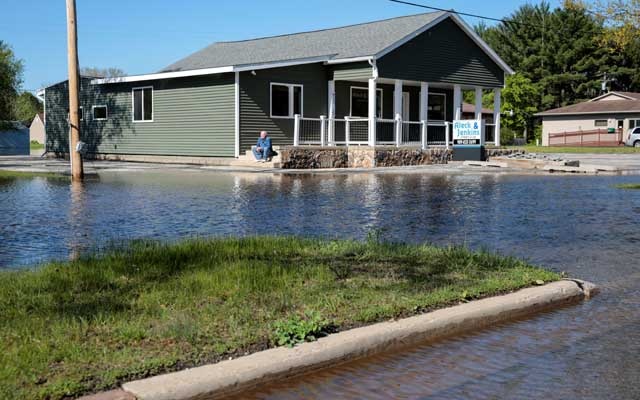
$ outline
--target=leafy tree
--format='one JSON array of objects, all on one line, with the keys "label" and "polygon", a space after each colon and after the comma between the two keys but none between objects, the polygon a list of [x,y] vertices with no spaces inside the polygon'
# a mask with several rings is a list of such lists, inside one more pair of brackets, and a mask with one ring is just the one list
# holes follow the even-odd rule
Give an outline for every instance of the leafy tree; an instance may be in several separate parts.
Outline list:
[{"label": "leafy tree", "polygon": [[8,44],[0,40],[0,121],[9,121],[14,119],[14,103],[18,93],[22,80],[23,65],[21,60],[16,59],[12,49]]},{"label": "leafy tree", "polygon": [[107,68],[85,67],[80,70],[80,75],[94,77],[108,78],[121,77],[127,75],[124,71],[118,68],[111,67]]},{"label": "leafy tree", "polygon": [[501,121],[503,126],[519,134],[524,133],[525,129],[530,129],[531,118],[537,109],[530,100],[539,97],[539,89],[531,81],[531,80],[520,73],[515,74],[507,77],[506,86],[502,93],[502,106],[501,113],[503,116]]},{"label": "leafy tree", "polygon": [[43,111],[43,106],[41,102],[35,96],[28,92],[23,92],[16,98],[14,115],[16,120],[21,121],[29,121],[34,118],[35,115]]},{"label": "leafy tree", "polygon": [[590,98],[599,93],[602,77],[607,68],[608,54],[599,44],[599,38],[603,28],[600,20],[584,8],[566,4],[562,7],[552,10],[547,2],[543,2],[537,5],[524,5],[507,18],[508,22],[504,22],[492,27],[482,25],[475,28],[486,42],[514,69],[530,80],[537,90],[537,97],[530,99],[531,105],[540,110],[567,105]]},{"label": "leafy tree", "polygon": [[601,19],[604,23],[604,27],[599,38],[599,44],[608,51],[609,60],[606,77],[611,79],[609,88],[613,90],[640,91],[640,0],[616,0],[598,1],[592,3],[576,0],[565,0],[577,7],[581,7]]}]

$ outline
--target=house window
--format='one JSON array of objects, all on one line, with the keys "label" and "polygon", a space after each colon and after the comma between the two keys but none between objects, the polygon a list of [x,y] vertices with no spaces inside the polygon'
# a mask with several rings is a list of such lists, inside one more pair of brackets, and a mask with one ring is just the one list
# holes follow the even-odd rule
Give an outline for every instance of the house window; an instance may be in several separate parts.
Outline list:
[{"label": "house window", "polygon": [[296,114],[303,115],[303,85],[293,84],[289,84],[271,83],[271,116],[276,117],[293,118]]},{"label": "house window", "polygon": [[107,106],[93,106],[93,119],[96,120],[106,120],[107,118]]},{"label": "house window", "polygon": [[607,127],[608,125],[608,121],[606,120],[595,120],[594,125],[595,123],[595,127]]},{"label": "house window", "polygon": [[430,93],[428,96],[428,113],[427,118],[431,121],[446,121],[446,94],[442,93]]},{"label": "house window", "polygon": [[629,121],[629,129],[632,129],[636,127],[640,126],[640,119],[632,119],[630,120]]},{"label": "house window", "polygon": [[133,121],[136,122],[153,121],[153,87],[144,87],[142,88],[133,88],[132,91],[133,113]]},{"label": "house window", "polygon": [[[360,87],[351,87],[351,100],[350,117],[368,117],[368,88]],[[383,111],[383,89],[376,89],[377,94],[376,99],[376,117],[381,118]]]}]

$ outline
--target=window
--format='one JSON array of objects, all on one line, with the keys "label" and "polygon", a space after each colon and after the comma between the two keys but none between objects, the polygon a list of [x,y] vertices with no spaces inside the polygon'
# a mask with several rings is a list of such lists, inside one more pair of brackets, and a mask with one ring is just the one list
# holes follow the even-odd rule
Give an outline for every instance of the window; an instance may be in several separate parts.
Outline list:
[{"label": "window", "polygon": [[133,121],[136,122],[153,121],[153,87],[144,87],[142,88],[133,88],[132,91],[133,113]]},{"label": "window", "polygon": [[271,89],[271,117],[277,117],[292,118],[297,114],[303,115],[303,86],[295,84],[288,84],[272,83],[270,87]]},{"label": "window", "polygon": [[[360,87],[351,87],[351,100],[350,117],[368,117],[368,88]],[[376,99],[376,117],[381,118],[383,113],[383,89],[376,89],[377,94]]]},{"label": "window", "polygon": [[428,120],[433,121],[446,121],[446,94],[442,93],[430,93],[428,96],[428,111],[427,116]]},{"label": "window", "polygon": [[96,120],[106,120],[107,118],[107,106],[93,106],[93,119]]},{"label": "window", "polygon": [[638,127],[634,129],[633,134],[640,134],[640,127]]},{"label": "window", "polygon": [[608,121],[606,120],[595,120],[594,124],[596,128],[597,127],[607,127],[608,125]]},{"label": "window", "polygon": [[634,129],[632,128],[636,127],[640,126],[640,119],[631,119],[633,120],[629,120],[629,129]]},{"label": "window", "polygon": [[[80,106],[78,112],[79,116],[79,120],[82,121],[83,119],[83,108],[84,107]],[[70,120],[70,113],[68,108],[67,110],[67,121],[69,124]]]}]

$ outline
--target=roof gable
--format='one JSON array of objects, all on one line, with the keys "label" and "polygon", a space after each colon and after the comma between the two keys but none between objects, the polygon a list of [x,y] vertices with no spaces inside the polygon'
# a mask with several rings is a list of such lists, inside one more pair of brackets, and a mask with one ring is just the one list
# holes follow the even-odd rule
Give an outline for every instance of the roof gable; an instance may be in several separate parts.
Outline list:
[{"label": "roof gable", "polygon": [[385,20],[329,29],[240,41],[215,43],[165,68],[160,72],[167,72],[230,66],[234,66],[321,57],[329,59],[346,59],[374,55],[397,42],[446,13],[435,12],[395,18]]},{"label": "roof gable", "polygon": [[454,14],[446,12],[433,12],[329,29],[239,41],[215,43],[168,66],[159,72],[172,72],[245,65],[263,64],[287,61],[320,59],[319,61],[347,60],[365,57],[379,58],[429,29],[449,17],[508,74],[513,72],[465,22]]},{"label": "roof gable", "polygon": [[592,102],[601,101],[624,100],[640,100],[640,93],[630,92],[623,92],[613,91],[604,94],[595,98],[590,100]]}]

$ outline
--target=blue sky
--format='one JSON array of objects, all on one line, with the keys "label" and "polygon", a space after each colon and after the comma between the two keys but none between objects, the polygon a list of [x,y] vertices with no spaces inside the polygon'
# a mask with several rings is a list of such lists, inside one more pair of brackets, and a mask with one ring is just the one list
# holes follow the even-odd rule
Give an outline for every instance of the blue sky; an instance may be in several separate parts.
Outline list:
[{"label": "blue sky", "polygon": [[[79,57],[81,67],[119,67],[129,74],[152,73],[179,59],[216,41],[235,40],[332,27],[423,12],[422,9],[381,0],[185,0],[178,1],[161,0],[77,0],[78,15]],[[4,17],[0,23],[0,40],[8,42],[25,65],[23,89],[31,91],[64,79],[67,72],[66,57],[66,17],[65,0],[10,0],[1,6]],[[520,5],[533,1],[486,0],[470,2],[466,0],[413,0],[418,3],[495,17],[506,17]],[[465,18],[472,25],[478,20]],[[554,7],[560,0],[555,0],[550,2]]]}]

